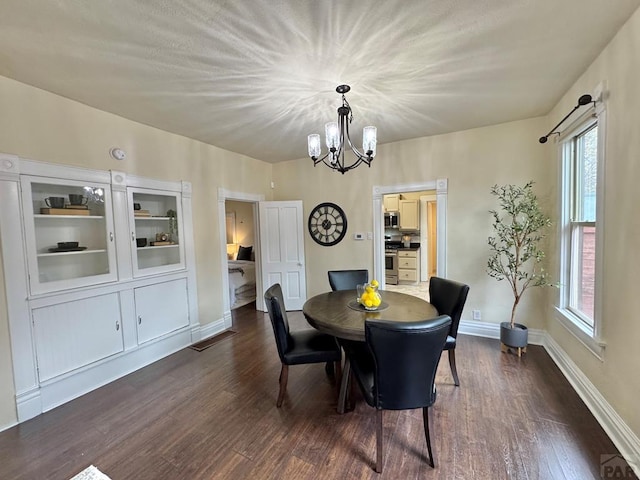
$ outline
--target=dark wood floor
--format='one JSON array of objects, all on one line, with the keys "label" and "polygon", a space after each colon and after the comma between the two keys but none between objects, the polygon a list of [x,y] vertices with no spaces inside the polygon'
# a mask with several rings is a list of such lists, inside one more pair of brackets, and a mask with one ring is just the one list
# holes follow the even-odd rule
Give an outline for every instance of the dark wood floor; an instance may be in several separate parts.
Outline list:
[{"label": "dark wood floor", "polygon": [[[460,336],[457,353],[461,387],[454,387],[445,356],[437,375],[438,398],[434,408],[432,431],[437,468],[427,466],[421,411],[386,412],[384,426],[386,451],[383,475],[375,474],[375,412],[356,395],[355,410],[344,415],[336,414],[336,389],[321,365],[290,367],[288,394],[281,410],[274,407],[278,390],[279,362],[268,317],[255,311],[252,304],[234,311],[234,327],[238,333],[199,353],[187,348],[150,366],[0,434],[0,479],[68,479],[92,463],[114,480],[175,479],[481,479],[600,479],[600,456],[618,451],[541,347],[531,346],[523,358],[501,353],[497,340]],[[292,329],[306,326],[299,312],[291,313]]]}]

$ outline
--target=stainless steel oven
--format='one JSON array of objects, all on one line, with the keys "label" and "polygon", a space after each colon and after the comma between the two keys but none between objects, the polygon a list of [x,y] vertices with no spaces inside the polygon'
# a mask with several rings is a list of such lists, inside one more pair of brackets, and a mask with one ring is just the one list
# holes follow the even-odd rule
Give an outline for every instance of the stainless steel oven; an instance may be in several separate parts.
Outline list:
[{"label": "stainless steel oven", "polygon": [[398,284],[398,260],[397,249],[385,248],[385,284],[396,285]]}]

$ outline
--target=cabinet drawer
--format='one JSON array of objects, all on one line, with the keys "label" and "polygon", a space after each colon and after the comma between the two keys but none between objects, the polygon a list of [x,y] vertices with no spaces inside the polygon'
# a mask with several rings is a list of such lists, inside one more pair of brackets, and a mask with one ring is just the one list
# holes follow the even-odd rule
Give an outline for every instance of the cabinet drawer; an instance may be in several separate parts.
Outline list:
[{"label": "cabinet drawer", "polygon": [[419,253],[415,250],[398,250],[398,257],[404,257],[417,258],[417,253]]},{"label": "cabinet drawer", "polygon": [[404,258],[399,258],[399,268],[402,269],[416,269],[417,267],[417,260],[416,258],[408,257],[402,257]]},{"label": "cabinet drawer", "polygon": [[417,272],[414,268],[413,270],[407,269],[399,269],[398,272],[398,278],[399,280],[415,282],[419,279],[417,277]]}]

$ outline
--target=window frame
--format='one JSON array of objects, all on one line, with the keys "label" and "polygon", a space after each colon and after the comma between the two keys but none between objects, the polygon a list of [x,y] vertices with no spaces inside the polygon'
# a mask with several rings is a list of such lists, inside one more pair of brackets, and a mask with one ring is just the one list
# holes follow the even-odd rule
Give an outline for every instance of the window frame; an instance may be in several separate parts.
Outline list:
[{"label": "window frame", "polygon": [[[560,134],[558,141],[559,173],[559,253],[559,291],[557,304],[555,308],[557,320],[595,355],[602,360],[606,344],[602,337],[602,294],[604,210],[604,185],[606,133],[606,109],[604,103],[600,101],[588,109]],[[598,129],[597,135],[596,210],[596,222],[572,221],[574,190],[573,172],[574,168],[573,140],[596,125]],[[571,262],[573,235],[573,229],[581,226],[595,226],[595,264],[594,309],[593,326],[590,326],[580,313],[568,305],[575,284],[572,280]]]}]

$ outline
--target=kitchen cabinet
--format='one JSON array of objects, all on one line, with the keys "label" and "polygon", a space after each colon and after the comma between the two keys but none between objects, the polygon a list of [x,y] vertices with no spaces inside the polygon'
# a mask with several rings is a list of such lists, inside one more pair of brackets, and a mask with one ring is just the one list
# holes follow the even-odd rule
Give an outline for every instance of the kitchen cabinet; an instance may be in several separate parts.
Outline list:
[{"label": "kitchen cabinet", "polygon": [[101,171],[35,161],[0,153],[0,244],[6,282],[5,288],[18,421],[24,421],[224,329],[225,321],[221,319],[207,326],[206,334],[201,330],[198,319],[190,182],[155,180],[113,171]]},{"label": "kitchen cabinet", "polygon": [[400,229],[401,230],[407,230],[416,231],[420,229],[419,218],[419,204],[418,200],[399,200]]},{"label": "kitchen cabinet", "polygon": [[401,249],[398,252],[398,280],[408,282],[415,283],[419,281],[420,277],[419,249],[413,249],[409,250]]},{"label": "kitchen cabinet", "polygon": [[389,194],[383,196],[383,203],[385,212],[398,212],[400,208],[399,203],[401,195],[399,194]]}]

